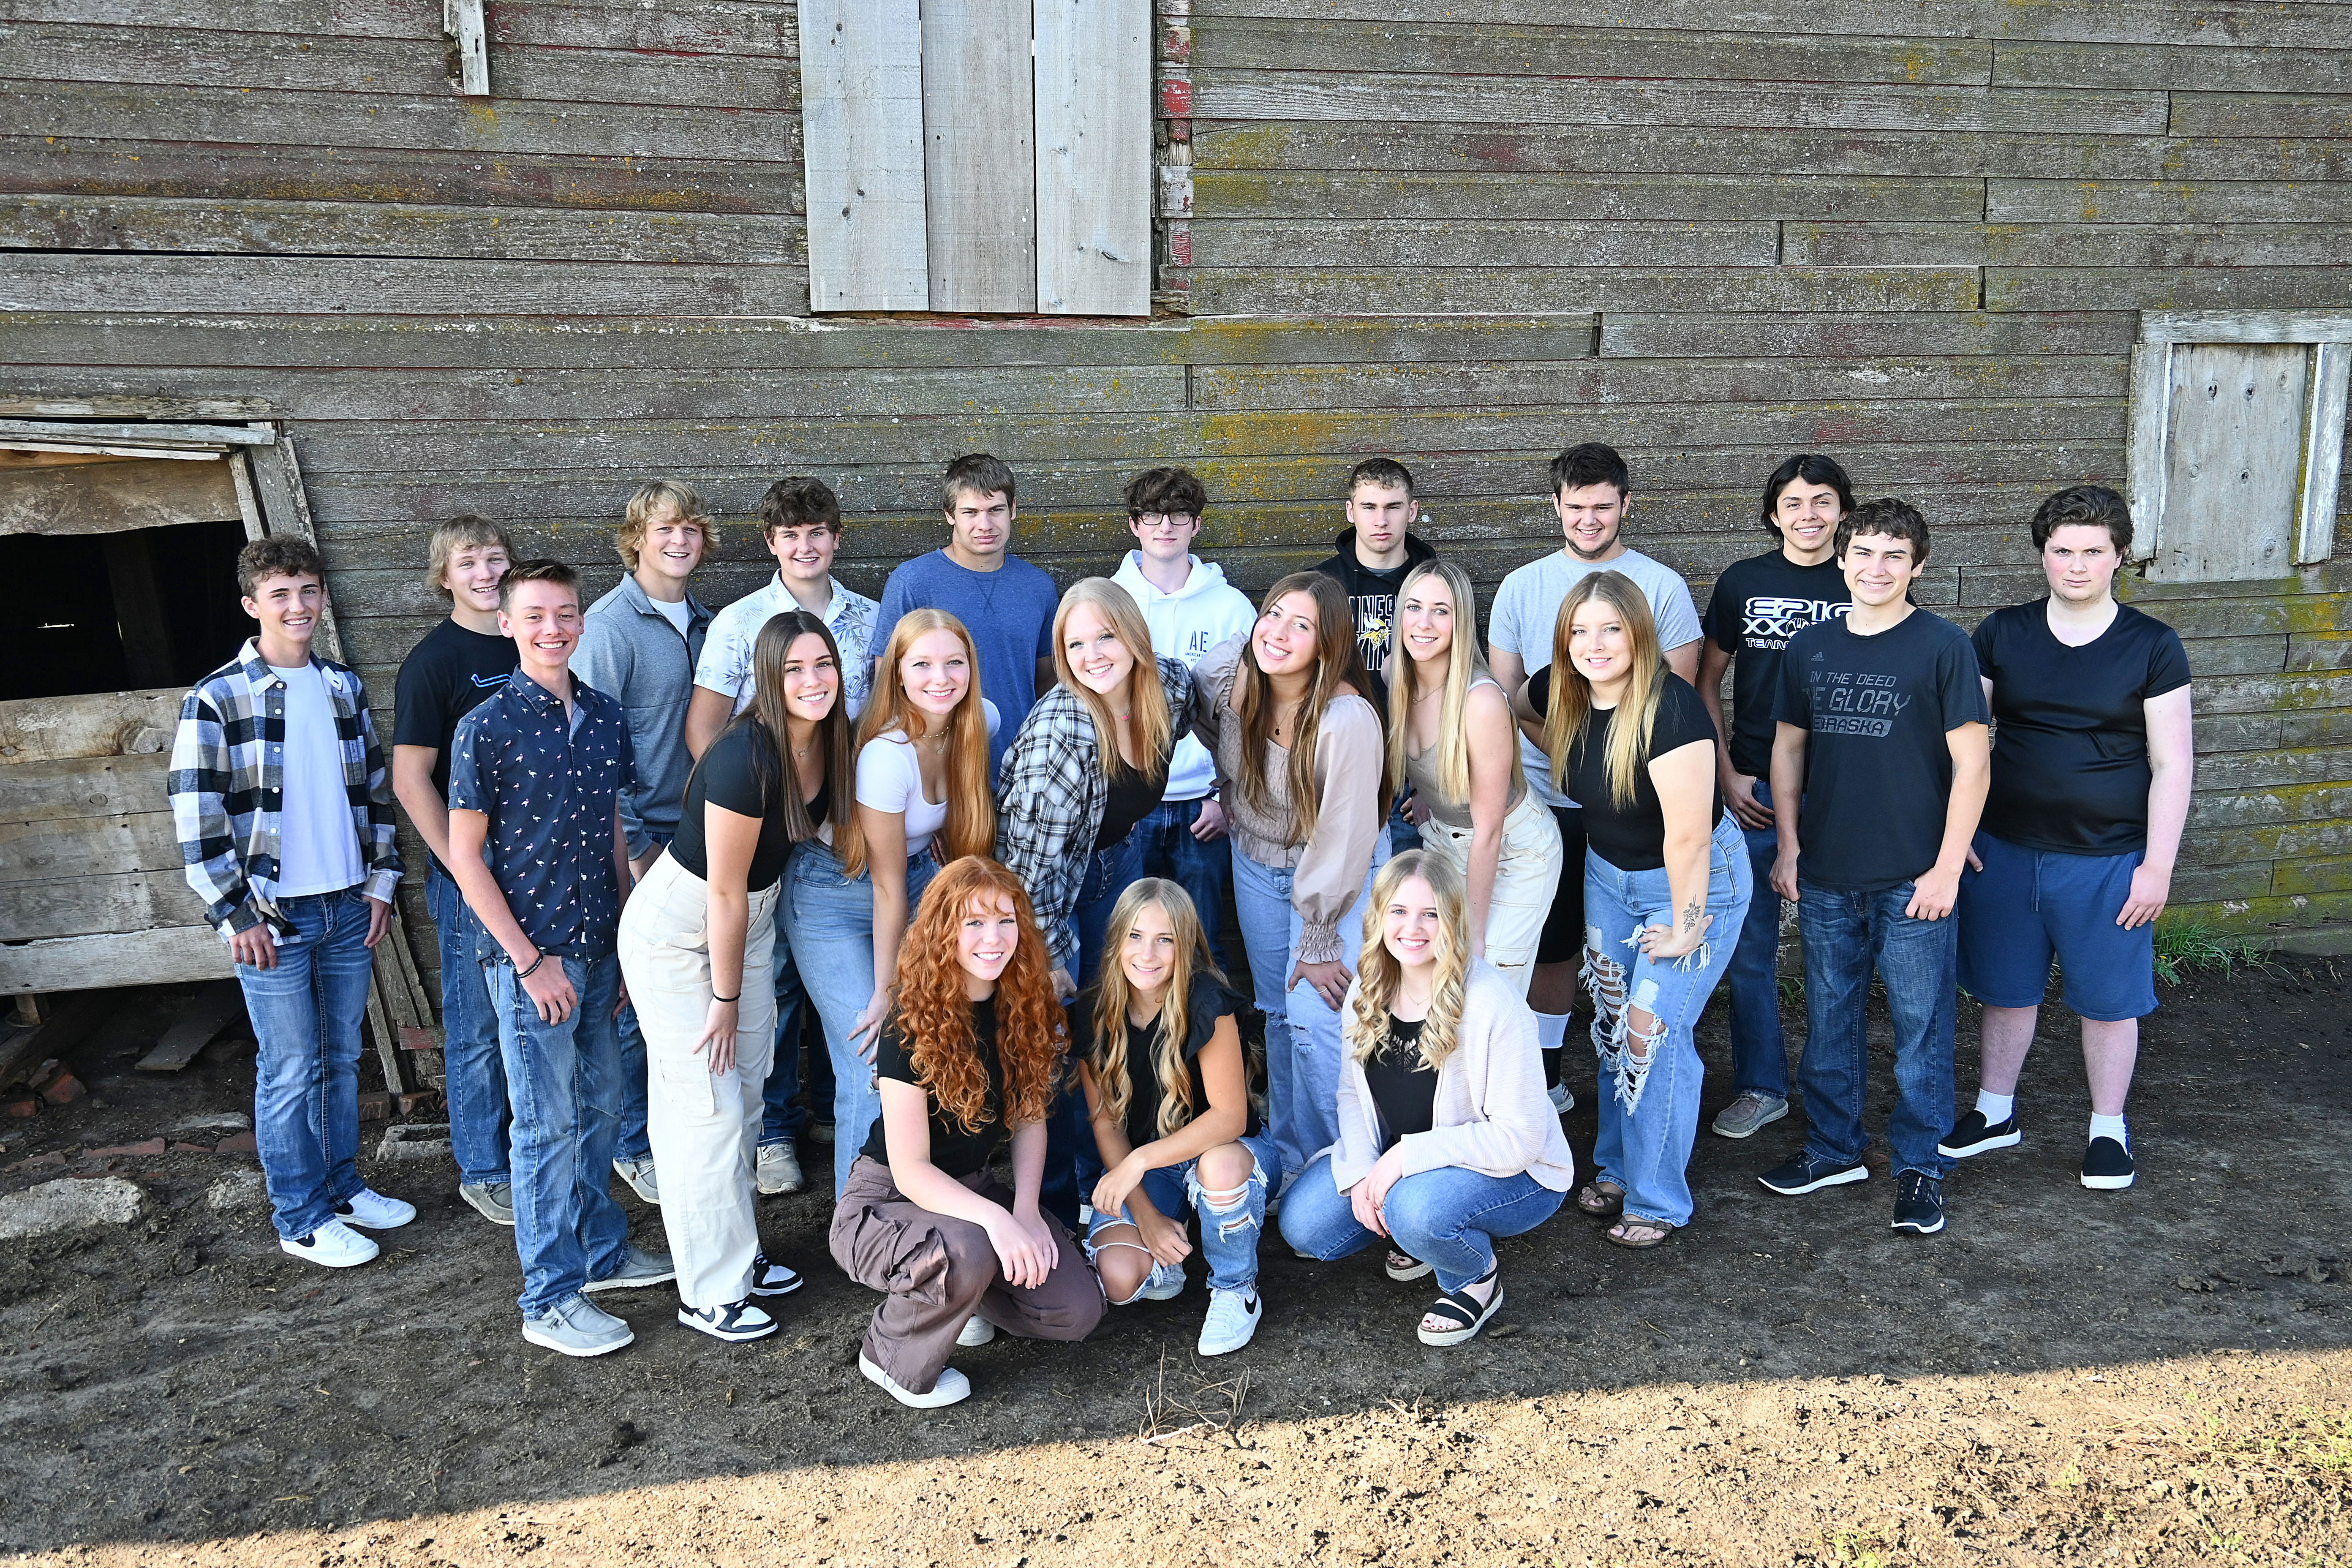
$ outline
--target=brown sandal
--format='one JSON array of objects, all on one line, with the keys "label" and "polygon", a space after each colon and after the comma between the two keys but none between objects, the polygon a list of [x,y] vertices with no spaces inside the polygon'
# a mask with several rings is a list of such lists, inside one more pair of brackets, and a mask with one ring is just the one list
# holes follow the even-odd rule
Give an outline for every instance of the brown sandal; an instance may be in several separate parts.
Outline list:
[{"label": "brown sandal", "polygon": [[1629,1249],[1643,1250],[1654,1248],[1662,1245],[1673,1236],[1675,1227],[1658,1221],[1625,1215],[1604,1233],[1606,1239]]},{"label": "brown sandal", "polygon": [[1612,1184],[1596,1181],[1587,1184],[1579,1190],[1574,1201],[1581,1212],[1598,1217],[1611,1217],[1622,1213],[1624,1196],[1624,1190]]}]

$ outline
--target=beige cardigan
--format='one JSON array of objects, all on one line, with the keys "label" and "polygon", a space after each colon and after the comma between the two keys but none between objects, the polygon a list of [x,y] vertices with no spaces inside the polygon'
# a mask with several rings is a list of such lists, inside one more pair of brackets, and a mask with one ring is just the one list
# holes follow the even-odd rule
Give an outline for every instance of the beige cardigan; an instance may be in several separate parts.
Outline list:
[{"label": "beige cardigan", "polygon": [[1378,713],[1360,696],[1341,696],[1327,705],[1319,725],[1314,776],[1319,794],[1316,831],[1305,845],[1296,843],[1287,788],[1288,749],[1270,744],[1266,766],[1270,810],[1254,811],[1239,785],[1244,733],[1234,698],[1236,672],[1249,645],[1246,632],[1213,647],[1192,670],[1196,691],[1192,731],[1213,753],[1231,835],[1237,848],[1263,866],[1295,868],[1290,900],[1303,925],[1296,956],[1298,962],[1328,963],[1343,957],[1339,925],[1362,892],[1387,814],[1379,791],[1385,742]]},{"label": "beige cardigan", "polygon": [[[1404,1137],[1397,1142],[1403,1176],[1444,1167],[1462,1167],[1500,1179],[1526,1173],[1546,1188],[1565,1193],[1574,1182],[1573,1158],[1544,1085],[1534,1015],[1516,986],[1484,959],[1471,962],[1456,1048],[1438,1068],[1432,1131]],[[1342,1193],[1363,1178],[1384,1151],[1383,1133],[1363,1068],[1344,1037],[1337,1103],[1339,1141],[1328,1151],[1333,1179]],[[1351,1021],[1360,981],[1351,984],[1340,1014]]]}]

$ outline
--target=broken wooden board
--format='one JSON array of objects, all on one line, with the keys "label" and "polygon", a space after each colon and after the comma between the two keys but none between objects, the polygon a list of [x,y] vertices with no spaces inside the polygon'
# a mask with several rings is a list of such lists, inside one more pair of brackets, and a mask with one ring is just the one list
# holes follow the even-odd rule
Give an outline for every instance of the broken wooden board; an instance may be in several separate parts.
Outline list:
[{"label": "broken wooden board", "polygon": [[176,1072],[184,1069],[231,1021],[244,1015],[245,1007],[241,987],[234,981],[218,981],[202,988],[181,1016],[136,1065],[138,1070],[149,1072]]}]

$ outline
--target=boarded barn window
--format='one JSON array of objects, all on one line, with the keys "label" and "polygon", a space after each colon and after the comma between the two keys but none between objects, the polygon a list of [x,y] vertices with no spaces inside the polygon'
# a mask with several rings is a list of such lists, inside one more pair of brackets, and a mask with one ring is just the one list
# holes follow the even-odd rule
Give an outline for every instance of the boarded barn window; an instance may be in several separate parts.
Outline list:
[{"label": "boarded barn window", "polygon": [[2294,568],[2330,558],[2352,367],[2352,315],[2193,312],[2147,314],[2135,354],[2129,484],[2134,510],[2146,531],[2151,579],[2176,582],[2254,580],[2291,575]]},{"label": "boarded barn window", "polygon": [[1151,172],[1150,0],[804,0],[800,15],[812,305],[814,310],[1146,316],[1150,313]]}]

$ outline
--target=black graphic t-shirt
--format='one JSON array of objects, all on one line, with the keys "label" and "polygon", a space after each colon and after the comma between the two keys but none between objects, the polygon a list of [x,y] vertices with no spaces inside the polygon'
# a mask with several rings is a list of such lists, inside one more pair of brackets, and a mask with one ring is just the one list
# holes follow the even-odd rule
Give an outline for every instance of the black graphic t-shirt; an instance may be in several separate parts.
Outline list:
[{"label": "black graphic t-shirt", "polygon": [[1983,677],[1992,683],[1993,741],[1991,785],[1982,824],[1986,832],[2021,847],[2105,858],[2145,847],[2151,773],[2143,703],[2189,684],[2190,671],[2184,647],[2173,628],[2126,605],[2102,636],[2081,647],[2067,647],[2050,633],[2046,598],[1997,611],[1979,625],[1972,639]]},{"label": "black graphic t-shirt", "polygon": [[1800,818],[1800,876],[1803,880],[1845,891],[1869,891],[1895,887],[1931,869],[1940,850],[1952,775],[1947,731],[1987,719],[1976,657],[1966,633],[1931,612],[1914,608],[1898,625],[1873,636],[1856,635],[1844,618],[1817,623],[1792,637],[1782,658],[1776,721],[1809,730],[1803,807]]},{"label": "black graphic t-shirt", "polygon": [[1850,593],[1834,557],[1815,565],[1800,566],[1778,549],[1731,564],[1716,582],[1704,619],[1704,631],[1717,647],[1733,656],[1734,691],[1728,750],[1733,767],[1745,776],[1769,777],[1781,658],[1790,637],[1814,623],[1843,616],[1851,609]]}]

